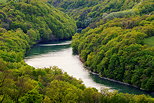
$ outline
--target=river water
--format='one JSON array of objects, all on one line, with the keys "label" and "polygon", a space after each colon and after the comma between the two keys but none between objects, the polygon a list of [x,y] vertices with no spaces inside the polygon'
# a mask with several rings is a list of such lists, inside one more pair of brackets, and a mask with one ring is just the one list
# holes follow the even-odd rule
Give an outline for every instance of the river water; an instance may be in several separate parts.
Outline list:
[{"label": "river water", "polygon": [[88,87],[94,87],[98,89],[99,91],[103,88],[107,88],[111,91],[114,90],[118,90],[119,92],[135,94],[148,94],[154,97],[154,93],[153,95],[149,93],[138,89],[131,86],[129,86],[121,84],[101,78],[98,76],[87,71],[77,55],[73,55],[71,46],[70,45],[71,41],[64,41],[62,42],[50,42],[42,44],[39,44],[35,46],[29,51],[27,53],[25,59],[25,61],[27,64],[37,68],[41,68],[53,66],[57,66],[65,72],[67,72],[69,75],[82,80],[84,84]]}]

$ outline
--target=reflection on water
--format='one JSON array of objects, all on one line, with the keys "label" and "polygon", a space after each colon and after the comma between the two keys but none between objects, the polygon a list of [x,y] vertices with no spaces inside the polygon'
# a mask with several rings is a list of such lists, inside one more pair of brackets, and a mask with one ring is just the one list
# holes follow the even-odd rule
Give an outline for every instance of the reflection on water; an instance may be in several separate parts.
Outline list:
[{"label": "reflection on water", "polygon": [[90,77],[97,83],[99,83],[104,85],[108,87],[110,87],[115,90],[119,90],[118,91],[123,93],[138,94],[148,94],[154,97],[154,95],[149,93],[145,91],[143,91],[134,87],[126,85],[125,85],[111,81],[110,81],[106,79],[101,78],[97,75],[91,74],[90,72]]},{"label": "reflection on water", "polygon": [[26,53],[26,57],[31,57],[29,56],[44,54],[50,52],[55,52],[60,51],[65,49],[70,48],[70,46],[71,42],[69,41],[66,42],[57,44],[57,42],[53,42],[52,44],[39,44],[35,46],[32,48],[31,49],[31,50]]},{"label": "reflection on water", "polygon": [[78,79],[82,79],[83,83],[88,87],[94,87],[100,90],[100,88],[108,88],[111,90],[118,90],[119,92],[135,94],[148,94],[147,92],[143,91],[140,90],[130,86],[128,86],[103,79],[96,75],[90,73],[86,70],[85,69],[83,65],[80,61],[78,56],[72,54],[72,49],[70,46],[71,41],[68,41],[64,42],[55,42],[43,44],[39,44],[33,47],[27,54],[25,58],[25,62],[28,64],[37,68],[48,67],[53,66],[57,66],[70,75]]}]

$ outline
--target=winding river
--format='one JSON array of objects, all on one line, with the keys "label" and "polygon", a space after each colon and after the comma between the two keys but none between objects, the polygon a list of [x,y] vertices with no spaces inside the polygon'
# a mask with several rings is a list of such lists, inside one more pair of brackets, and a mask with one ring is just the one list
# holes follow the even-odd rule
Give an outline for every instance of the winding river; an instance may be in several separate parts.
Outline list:
[{"label": "winding river", "polygon": [[84,67],[78,56],[72,54],[72,49],[70,45],[71,41],[65,41],[61,42],[50,42],[42,44],[39,44],[35,46],[29,51],[28,51],[26,56],[25,58],[25,62],[30,65],[37,68],[41,68],[53,66],[57,66],[65,72],[67,72],[69,75],[82,80],[84,84],[88,87],[94,87],[98,89],[99,90],[101,90],[101,88],[107,88],[111,91],[114,90],[118,90],[119,92],[135,94],[148,94],[154,97],[154,94],[151,94],[147,92],[140,90],[131,86],[129,86],[118,83],[101,78],[98,76],[87,71]]}]

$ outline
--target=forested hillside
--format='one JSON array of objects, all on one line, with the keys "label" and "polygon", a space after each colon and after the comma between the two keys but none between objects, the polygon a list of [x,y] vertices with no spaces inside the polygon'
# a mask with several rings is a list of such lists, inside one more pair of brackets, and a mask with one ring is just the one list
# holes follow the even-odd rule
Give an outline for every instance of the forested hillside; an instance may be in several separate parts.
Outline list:
[{"label": "forested hillside", "polygon": [[20,28],[22,29],[24,33],[26,33],[35,41],[34,39],[39,40],[47,40],[66,39],[71,38],[71,37],[76,31],[76,26],[73,19],[72,19],[67,15],[60,11],[52,7],[47,4],[42,4],[41,2],[36,3],[33,1],[29,2],[31,3],[18,2],[16,3],[12,1],[8,4],[1,4],[1,9],[0,14],[1,24],[0,26],[8,30],[17,30],[15,29]]},{"label": "forested hillside", "polygon": [[[94,88],[86,88],[80,79],[78,80],[61,71],[58,67],[52,67],[48,68],[36,69],[26,64],[23,59],[25,52],[33,45],[41,41],[57,40],[68,39],[76,32],[76,26],[74,20],[72,19],[66,14],[56,9],[42,0],[3,0],[0,3],[0,103],[95,103],[130,103],[135,103],[146,102],[153,103],[154,99],[149,96],[141,95],[134,95],[115,92],[108,92],[107,90],[103,90],[99,92]],[[96,72],[99,71],[103,76],[103,70],[101,67],[108,62],[104,62],[99,66],[99,70],[95,70],[88,64],[97,58],[91,54],[99,55],[97,53],[101,55],[98,60],[102,60],[107,53],[106,61],[111,59],[107,57],[112,55],[112,51],[114,52],[113,44],[109,45],[108,42],[115,42],[115,48],[117,52],[120,45],[124,49],[120,52],[123,57],[125,61],[129,63],[126,69],[131,70],[132,76],[135,70],[137,71],[134,73],[139,73],[133,80],[140,78],[140,76],[145,77],[145,82],[149,85],[143,85],[144,89],[148,90],[152,88],[153,80],[153,50],[152,45],[148,45],[149,41],[151,41],[153,33],[153,16],[144,16],[140,17],[117,19],[107,22],[105,20],[103,25],[95,29],[88,28],[84,30],[82,34],[75,34],[73,42],[74,52],[81,53],[81,57],[92,70]],[[113,55],[113,59],[109,62],[111,62],[111,68],[115,63],[118,68],[119,61],[115,62],[115,58],[120,58],[117,60],[121,60],[119,55]],[[87,36],[91,41],[83,41]],[[130,60],[128,54],[135,57]],[[143,68],[147,74],[142,75]],[[92,41],[91,38],[97,36],[101,38],[95,38]],[[129,42],[129,37],[133,37],[133,39]],[[103,46],[99,49],[103,51],[100,52],[98,48],[99,46]],[[95,40],[101,41],[95,44]],[[107,46],[111,46],[111,50],[109,50]],[[143,58],[135,58],[139,56],[143,56]],[[136,65],[130,63],[136,61]],[[147,37],[144,43],[143,38]],[[90,62],[89,60],[91,56],[93,56]],[[130,21],[128,22],[124,21],[127,19]],[[105,33],[100,34],[102,30]],[[85,42],[85,46],[81,45]],[[108,63],[104,65],[108,67]],[[91,48],[86,48],[88,45]],[[78,48],[77,43],[80,44]],[[124,22],[124,25],[120,24]],[[98,52],[94,51],[98,49]],[[141,65],[137,64],[138,63],[143,64]],[[79,50],[82,48],[84,50]],[[106,53],[107,49],[109,51]],[[126,57],[128,57],[128,62]],[[106,39],[103,38],[106,36]],[[113,40],[115,37],[115,41]]]},{"label": "forested hillside", "polygon": [[154,34],[154,1],[152,0],[95,0],[97,1],[91,0],[48,0],[48,2],[63,11],[67,13],[75,19],[78,28],[86,28],[81,34],[77,34],[73,37],[73,41],[72,45],[74,52],[79,54],[83,62],[85,62],[85,65],[91,68],[91,70],[100,74],[101,76],[125,82],[149,91],[154,91],[154,60],[153,48],[154,42],[153,36]]},{"label": "forested hillside", "polygon": [[[110,0],[110,2],[117,1],[115,4],[116,9],[102,9],[107,13],[106,16],[102,14],[102,18],[98,23],[94,23],[92,27],[90,26],[83,30],[81,34],[76,34],[73,38],[72,46],[74,53],[79,54],[82,60],[86,66],[90,67],[90,70],[97,73],[101,76],[128,83],[134,86],[150,91],[154,91],[154,46],[153,48],[154,40],[153,38],[154,34],[154,4],[153,0],[135,0],[131,0],[133,5],[131,6],[122,4],[120,4],[118,9],[117,3],[121,1],[124,3],[130,1],[130,0]],[[128,9],[124,11],[119,11],[119,10]],[[128,8],[133,8],[129,10]]]},{"label": "forested hillside", "polygon": [[112,19],[116,17],[116,18],[120,18],[134,16],[138,15],[153,14],[153,9],[154,3],[153,5],[153,0],[48,0],[49,3],[54,5],[54,6],[67,13],[75,19],[77,23],[78,28],[85,28],[90,25],[92,27],[94,26],[94,22],[95,23],[102,19]]}]

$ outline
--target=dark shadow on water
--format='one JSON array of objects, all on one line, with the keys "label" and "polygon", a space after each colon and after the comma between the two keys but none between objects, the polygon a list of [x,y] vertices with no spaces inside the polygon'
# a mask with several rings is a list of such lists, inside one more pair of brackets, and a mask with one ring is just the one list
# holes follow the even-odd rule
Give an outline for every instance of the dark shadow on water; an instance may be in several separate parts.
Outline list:
[{"label": "dark shadow on water", "polygon": [[62,44],[57,44],[57,42],[52,42],[52,45],[48,44],[50,43],[46,44],[41,44],[35,45],[35,46],[30,49],[32,50],[27,51],[26,55],[25,56],[25,57],[29,56],[36,55],[44,54],[50,52],[57,52],[65,49],[70,48],[70,46],[71,44],[66,42],[60,43]]},{"label": "dark shadow on water", "polygon": [[134,87],[127,85],[122,84],[108,80],[101,78],[97,75],[95,74],[91,74],[90,72],[90,77],[97,83],[99,83],[111,88],[111,89],[118,90],[118,91],[123,93],[138,94],[146,94],[151,96],[154,97],[154,94],[144,91]]}]

